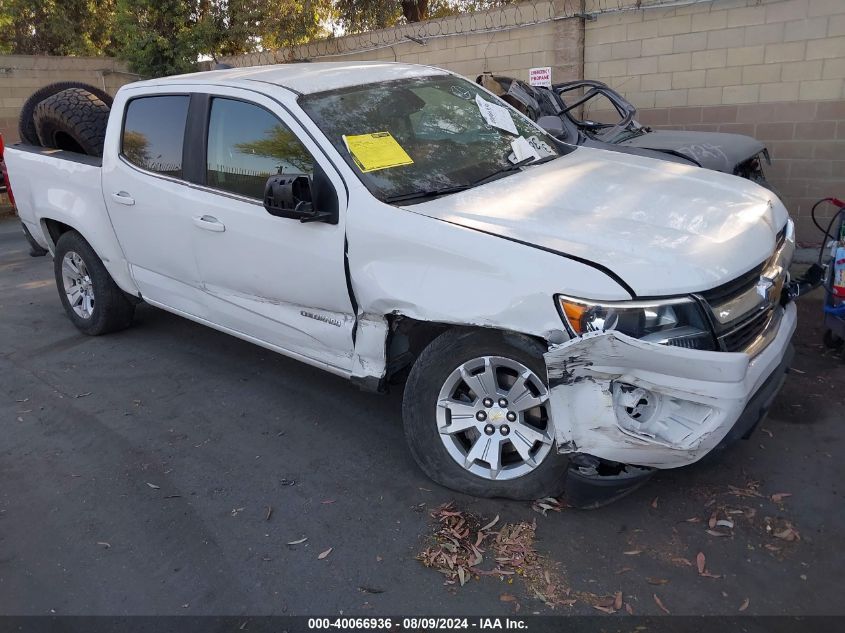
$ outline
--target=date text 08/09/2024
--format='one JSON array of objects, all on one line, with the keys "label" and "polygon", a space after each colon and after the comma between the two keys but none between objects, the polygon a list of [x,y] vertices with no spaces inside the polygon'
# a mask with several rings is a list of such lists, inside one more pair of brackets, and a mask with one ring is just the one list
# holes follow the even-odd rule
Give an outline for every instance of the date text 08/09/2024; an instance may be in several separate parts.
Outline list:
[{"label": "date text 08/09/2024", "polygon": [[308,618],[308,630],[328,630],[333,629],[359,631],[366,630],[411,630],[415,631],[424,630],[436,631],[457,630],[525,630],[529,627],[524,620],[517,618],[486,617],[470,618],[416,617],[408,617],[400,619],[388,618]]}]

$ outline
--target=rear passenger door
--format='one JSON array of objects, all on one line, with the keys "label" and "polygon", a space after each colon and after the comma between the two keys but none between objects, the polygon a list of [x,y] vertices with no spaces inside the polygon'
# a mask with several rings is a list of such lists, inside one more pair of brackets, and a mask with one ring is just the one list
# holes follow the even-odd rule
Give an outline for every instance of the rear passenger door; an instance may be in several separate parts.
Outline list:
[{"label": "rear passenger door", "polygon": [[193,316],[203,318],[207,316],[206,302],[200,289],[199,274],[190,241],[194,233],[191,190],[184,181],[183,148],[190,98],[188,94],[146,94],[130,99],[126,103],[117,152],[106,152],[103,165],[103,190],[106,204],[132,275],[144,298],[153,303]]},{"label": "rear passenger door", "polygon": [[[351,369],[353,312],[345,271],[345,229],[346,191],[342,179],[306,132],[278,103],[258,93],[222,88],[206,97],[206,129],[199,133],[206,148],[202,173],[197,174],[202,188],[194,194],[192,208],[197,209],[192,241],[202,286],[213,321],[242,335],[345,371]],[[299,219],[271,216],[262,205],[266,179],[277,174],[303,173],[312,176],[321,168],[339,201],[339,223],[301,223]]]}]

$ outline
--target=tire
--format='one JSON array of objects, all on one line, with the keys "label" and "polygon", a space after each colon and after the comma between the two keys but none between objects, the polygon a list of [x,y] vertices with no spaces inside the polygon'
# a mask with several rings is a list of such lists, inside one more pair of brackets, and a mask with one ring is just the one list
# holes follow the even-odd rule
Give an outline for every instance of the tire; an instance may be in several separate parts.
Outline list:
[{"label": "tire", "polygon": [[[504,396],[512,394],[501,381],[510,379],[511,364],[518,373],[520,367],[530,369],[532,393],[547,393],[545,364],[542,355],[545,350],[540,344],[526,337],[489,330],[449,330],[438,337],[424,349],[411,369],[403,396],[403,419],[405,432],[411,453],[419,466],[432,480],[456,491],[482,497],[497,497],[526,500],[558,495],[564,490],[568,459],[557,453],[547,399],[543,405],[517,414],[518,405],[505,402],[508,416],[521,416],[502,418],[501,401],[489,409],[478,395],[465,390],[471,384],[458,377],[457,392],[451,391],[455,376],[461,376],[459,369],[481,362],[485,373],[488,367],[504,373],[497,380],[497,394]],[[543,442],[535,441],[536,452],[530,455],[537,463],[533,467],[516,449],[516,438],[524,435],[528,417],[544,411],[546,416]],[[474,441],[489,443],[482,433],[501,446],[500,468],[494,477],[492,462],[475,459],[468,468],[466,457],[473,453]],[[459,409],[464,413],[463,421],[458,427],[474,424],[480,408],[485,408],[485,424],[462,434],[441,433],[438,427],[447,428],[462,419],[454,417]],[[463,401],[450,400],[448,407],[441,406],[443,393],[454,395],[458,392]],[[546,391],[536,390],[537,384]],[[502,428],[510,424],[507,432]]]},{"label": "tire", "polygon": [[[135,306],[114,282],[100,259],[89,244],[78,232],[72,230],[62,234],[55,246],[54,270],[59,296],[69,318],[79,330],[86,334],[94,336],[116,331],[126,328],[131,324],[134,314]],[[76,288],[84,294],[90,290],[91,302],[90,311],[86,310],[84,302],[71,301],[71,295],[76,296],[71,289]],[[75,276],[78,281],[74,284],[68,284],[68,276]],[[76,275],[72,267],[67,267],[66,259],[76,267]]]},{"label": "tire", "polygon": [[44,100],[64,90],[71,88],[82,88],[94,95],[110,108],[113,101],[111,96],[106,92],[94,86],[80,82],[69,81],[54,83],[43,87],[36,91],[27,99],[22,107],[19,118],[19,133],[21,141],[33,145],[41,145],[37,132],[34,117],[36,107]]},{"label": "tire", "polygon": [[82,153],[92,156],[102,156],[107,124],[110,108],[93,94],[81,88],[69,88],[42,101],[36,107],[34,116],[37,133],[42,146]]}]

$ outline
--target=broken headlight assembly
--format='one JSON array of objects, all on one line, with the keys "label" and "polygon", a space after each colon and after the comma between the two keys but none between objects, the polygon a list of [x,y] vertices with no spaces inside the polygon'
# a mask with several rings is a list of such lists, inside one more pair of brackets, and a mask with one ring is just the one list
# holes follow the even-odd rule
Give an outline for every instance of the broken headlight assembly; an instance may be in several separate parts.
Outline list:
[{"label": "broken headlight assembly", "polygon": [[717,350],[713,335],[699,304],[692,299],[686,298],[646,301],[632,301],[599,303],[558,295],[557,299],[561,313],[572,335],[579,336],[589,333],[613,330],[643,341],[699,350]]}]

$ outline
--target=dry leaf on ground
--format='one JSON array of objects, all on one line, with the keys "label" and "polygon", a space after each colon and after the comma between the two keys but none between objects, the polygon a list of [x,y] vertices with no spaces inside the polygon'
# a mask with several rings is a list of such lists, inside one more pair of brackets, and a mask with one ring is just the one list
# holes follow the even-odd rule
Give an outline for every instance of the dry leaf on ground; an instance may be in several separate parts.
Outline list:
[{"label": "dry leaf on ground", "polygon": [[653,593],[653,598],[657,606],[663,611],[667,614],[671,614],[671,613],[665,606],[661,600],[656,593],[654,595]]},{"label": "dry leaf on ground", "polygon": [[750,599],[749,598],[745,598],[745,599],[740,606],[738,610],[741,612],[746,610],[748,607],[750,603]]},{"label": "dry leaf on ground", "polygon": [[333,550],[333,547],[331,547],[326,550],[320,553],[317,558],[321,560],[326,558]]}]

